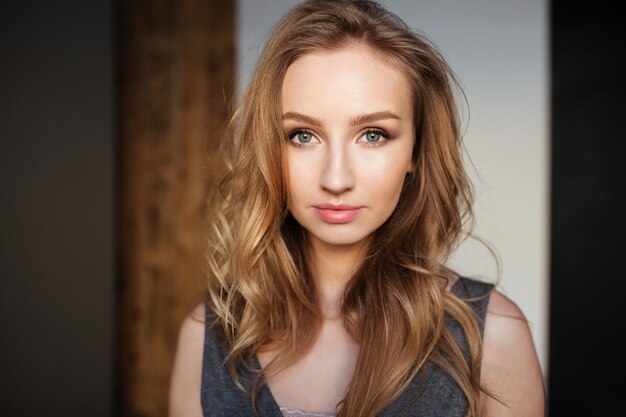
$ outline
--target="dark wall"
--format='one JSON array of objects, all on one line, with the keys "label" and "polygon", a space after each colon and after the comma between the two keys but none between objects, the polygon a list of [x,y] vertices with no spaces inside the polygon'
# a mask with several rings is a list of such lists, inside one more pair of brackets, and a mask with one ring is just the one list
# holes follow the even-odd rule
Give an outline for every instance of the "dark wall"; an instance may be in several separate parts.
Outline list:
[{"label": "dark wall", "polygon": [[0,396],[2,416],[109,416],[111,412],[113,348],[114,200],[114,149],[112,33],[112,6],[108,0],[74,1],[3,2],[0,11],[0,190],[0,325],[2,342],[0,349]]},{"label": "dark wall", "polygon": [[626,374],[625,309],[626,285],[626,129],[624,122],[625,83],[624,78],[624,31],[621,16],[604,2],[582,3],[555,1],[552,5],[553,158],[552,205],[552,249],[549,396],[549,412],[551,417],[593,416],[598,417],[623,415],[623,403],[626,387],[622,377]]}]

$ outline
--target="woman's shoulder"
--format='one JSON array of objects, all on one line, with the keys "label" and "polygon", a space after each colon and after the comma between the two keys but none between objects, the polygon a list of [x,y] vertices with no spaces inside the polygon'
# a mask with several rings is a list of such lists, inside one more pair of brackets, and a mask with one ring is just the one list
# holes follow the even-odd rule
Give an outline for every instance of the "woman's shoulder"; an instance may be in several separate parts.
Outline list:
[{"label": "woman's shoulder", "polygon": [[188,314],[183,321],[180,327],[178,341],[178,349],[186,349],[192,346],[197,348],[198,344],[203,345],[204,341],[206,317],[206,312],[205,303],[198,303]]},{"label": "woman's shoulder", "polygon": [[490,397],[485,399],[485,416],[512,416],[516,415],[533,416],[543,416],[545,407],[543,379],[529,324],[522,310],[515,302],[499,291],[495,289],[490,294],[486,315],[483,342],[483,358],[481,368],[481,381],[487,389],[497,396],[505,405]]},{"label": "woman's shoulder", "polygon": [[194,308],[184,319],[180,328],[170,384],[170,394],[169,417],[175,417],[180,416],[199,417],[203,416],[200,400],[200,395],[202,372],[202,366],[205,336],[206,310],[203,302]]}]

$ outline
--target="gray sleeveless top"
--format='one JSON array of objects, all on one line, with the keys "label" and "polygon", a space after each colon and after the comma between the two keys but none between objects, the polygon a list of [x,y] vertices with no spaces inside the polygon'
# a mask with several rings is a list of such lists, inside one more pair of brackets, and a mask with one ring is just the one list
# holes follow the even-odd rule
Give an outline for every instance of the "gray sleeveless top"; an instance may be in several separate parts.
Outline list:
[{"label": "gray sleeveless top", "polygon": [[[243,384],[248,392],[244,392],[236,386],[224,364],[227,353],[219,342],[210,324],[214,317],[207,307],[207,313],[201,388],[201,403],[204,417],[255,417],[249,392],[256,377],[252,372],[244,368],[239,369]],[[402,416],[437,417],[464,417],[467,411],[467,402],[460,388],[449,375],[431,363],[427,363],[424,368],[418,373],[406,390],[381,413],[380,417]],[[465,301],[477,315],[480,332],[482,337],[487,306],[493,285],[465,278],[459,278],[450,290],[461,299],[483,297],[475,301]],[[283,417],[282,412],[265,383],[260,389],[256,402],[256,407],[259,417]],[[460,344],[467,358],[468,354],[467,341],[459,325],[451,317],[446,317],[446,324]],[[252,359],[253,367],[261,368],[255,355]]]}]

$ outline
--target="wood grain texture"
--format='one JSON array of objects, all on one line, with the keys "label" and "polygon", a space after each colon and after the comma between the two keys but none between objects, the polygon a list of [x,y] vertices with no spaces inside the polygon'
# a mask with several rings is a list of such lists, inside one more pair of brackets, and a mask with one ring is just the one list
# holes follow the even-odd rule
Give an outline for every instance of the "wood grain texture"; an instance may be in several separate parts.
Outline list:
[{"label": "wood grain texture", "polygon": [[119,342],[119,407],[123,416],[166,416],[170,374],[179,327],[184,317],[203,295],[204,279],[203,229],[210,153],[227,119],[227,105],[233,91],[234,77],[234,1],[160,0],[122,0],[118,5],[119,79],[120,177],[121,202],[120,223],[120,267]]}]

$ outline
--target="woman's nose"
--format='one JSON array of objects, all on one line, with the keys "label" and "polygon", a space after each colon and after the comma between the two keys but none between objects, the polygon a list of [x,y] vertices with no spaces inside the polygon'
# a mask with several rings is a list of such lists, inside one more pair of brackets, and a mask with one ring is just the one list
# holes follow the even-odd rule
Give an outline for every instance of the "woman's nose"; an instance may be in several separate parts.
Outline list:
[{"label": "woman's nose", "polygon": [[344,144],[333,144],[328,147],[325,157],[325,163],[322,169],[322,174],[320,180],[321,187],[328,192],[336,195],[341,194],[354,188],[355,180],[348,150]]}]

